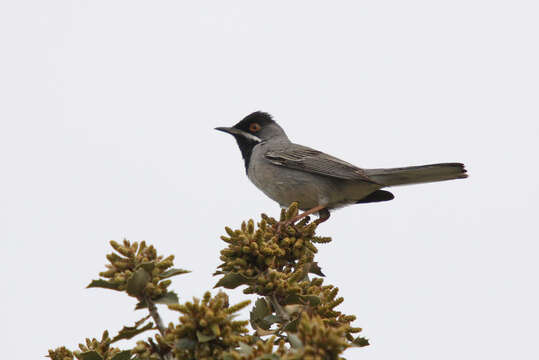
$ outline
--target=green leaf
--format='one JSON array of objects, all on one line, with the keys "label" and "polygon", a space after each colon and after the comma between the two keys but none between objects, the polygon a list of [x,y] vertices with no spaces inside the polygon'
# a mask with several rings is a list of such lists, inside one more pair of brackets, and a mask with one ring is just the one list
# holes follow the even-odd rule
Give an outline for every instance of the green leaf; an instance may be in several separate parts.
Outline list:
[{"label": "green leaf", "polygon": [[299,318],[296,319],[288,323],[283,329],[283,331],[292,332],[294,333],[297,332],[297,327],[299,322]]},{"label": "green leaf", "polygon": [[130,350],[126,350],[124,351],[120,351],[122,352],[118,353],[111,358],[111,360],[130,360],[131,358],[131,352]]},{"label": "green leaf", "polygon": [[79,356],[80,360],[103,360],[103,358],[95,351],[89,351],[87,352],[81,353]]},{"label": "green leaf", "polygon": [[224,287],[228,289],[233,289],[243,284],[248,284],[250,280],[246,277],[238,273],[230,272],[220,279],[214,287],[215,288],[220,287]]},{"label": "green leaf", "polygon": [[289,332],[287,338],[292,348],[296,349],[300,349],[303,348],[303,344],[297,335],[290,333]]},{"label": "green leaf", "polygon": [[104,280],[100,279],[98,280],[94,280],[86,287],[89,288],[103,288],[115,290],[119,290],[120,284],[115,284],[111,282]]},{"label": "green leaf", "polygon": [[314,306],[318,305],[321,301],[319,297],[314,295],[303,295],[294,294],[287,296],[284,301],[284,304],[288,305],[295,304],[309,305]]},{"label": "green leaf", "polygon": [[155,303],[160,304],[177,304],[179,301],[178,295],[174,292],[173,291],[169,291],[162,296],[158,298],[153,300]]},{"label": "green leaf", "polygon": [[286,297],[283,302],[283,305],[300,304],[302,304],[301,297],[300,295],[296,294],[291,294]]},{"label": "green leaf", "polygon": [[196,333],[198,341],[202,343],[208,342],[216,338],[216,336],[212,334],[213,335],[206,335],[199,331],[196,332]]},{"label": "green leaf", "polygon": [[355,346],[362,347],[370,345],[368,339],[361,337],[356,337],[352,342]]},{"label": "green leaf", "polygon": [[136,310],[147,308],[147,304],[145,299],[144,299],[140,301],[136,304],[135,309]]},{"label": "green leaf", "polygon": [[145,331],[149,330],[153,328],[153,324],[151,321],[142,327],[138,327],[143,324],[150,316],[148,315],[135,323],[134,326],[124,326],[119,332],[112,340],[111,343],[115,342],[122,339],[130,339],[139,334]]},{"label": "green leaf", "polygon": [[325,277],[320,267],[317,262],[311,262],[309,267],[309,271],[307,272],[312,273],[321,276],[321,277]]},{"label": "green leaf", "polygon": [[320,304],[321,300],[318,296],[314,295],[304,295],[306,296],[301,296],[301,299],[305,301],[307,303],[312,306],[316,306],[316,305]]},{"label": "green leaf", "polygon": [[278,316],[273,314],[271,314],[261,319],[265,322],[269,323],[270,325],[276,323],[278,323],[282,321],[281,317]]},{"label": "green leaf", "polygon": [[155,262],[153,261],[149,262],[147,262],[139,264],[137,267],[137,269],[141,268],[143,269],[150,274],[151,274],[153,270],[155,267]]},{"label": "green leaf", "polygon": [[159,277],[160,279],[164,279],[183,274],[189,273],[192,271],[182,269],[178,269],[172,268],[174,269],[170,269],[160,274]]},{"label": "green leaf", "polygon": [[188,338],[180,338],[176,343],[176,348],[183,350],[191,350],[195,348],[196,346],[196,341],[192,339]]},{"label": "green leaf", "polygon": [[256,300],[255,305],[250,313],[250,322],[252,327],[255,328],[255,324],[267,331],[271,325],[264,321],[263,320],[265,317],[271,314],[271,311],[267,303],[264,298],[260,298]]},{"label": "green leaf", "polygon": [[151,280],[151,275],[147,271],[142,268],[137,269],[127,281],[127,292],[129,295],[137,297],[142,296],[147,283]]},{"label": "green leaf", "polygon": [[[176,293],[172,291],[170,291],[160,297],[156,299],[152,299],[153,302],[159,304],[176,304],[180,301]],[[147,308],[147,304],[145,299],[143,299],[136,305],[135,310],[144,309],[142,308]]]}]

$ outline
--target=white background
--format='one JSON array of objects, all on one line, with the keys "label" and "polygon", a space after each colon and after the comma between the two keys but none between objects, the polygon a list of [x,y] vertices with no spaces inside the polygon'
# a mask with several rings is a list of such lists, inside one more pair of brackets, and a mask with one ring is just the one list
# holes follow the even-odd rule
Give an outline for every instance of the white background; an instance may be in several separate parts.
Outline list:
[{"label": "white background", "polygon": [[[354,315],[373,345],[345,353],[348,359],[538,359],[538,187],[539,95],[538,6],[536,1],[209,1],[65,1],[3,1],[0,5],[0,214],[2,357],[8,359],[38,359],[50,348],[63,345],[73,348],[86,337],[99,336],[105,328],[115,331],[144,315],[133,311],[135,300],[106,290],[83,288],[103,270],[110,239],[148,240],[164,254],[176,254],[176,265],[194,271],[172,282],[182,301],[201,295],[217,281],[211,276],[224,243],[218,239],[225,225],[235,226],[263,211],[277,216],[279,207],[249,183],[234,138],[212,130],[217,126],[231,126],[253,110],[270,111],[294,141],[322,150],[363,167],[388,167],[450,161],[466,162],[470,179],[392,189],[397,198],[392,202],[348,207],[337,212],[319,228],[321,235],[331,235],[335,241],[320,248],[318,259],[330,283],[337,284],[346,300],[340,309]],[[234,302],[244,298],[240,289],[229,291]],[[167,320],[177,320],[163,308]]]}]

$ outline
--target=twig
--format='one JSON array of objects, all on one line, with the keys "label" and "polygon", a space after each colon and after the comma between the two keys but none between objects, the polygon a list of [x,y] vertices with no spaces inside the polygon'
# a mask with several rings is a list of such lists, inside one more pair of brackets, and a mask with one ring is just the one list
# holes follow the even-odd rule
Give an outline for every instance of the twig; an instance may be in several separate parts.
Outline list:
[{"label": "twig", "polygon": [[275,311],[278,317],[285,321],[289,321],[290,320],[290,316],[279,303],[274,293],[270,296],[265,297],[267,298],[267,299],[271,304]]},{"label": "twig", "polygon": [[157,308],[155,304],[149,297],[145,296],[145,300],[147,304],[149,312],[156,325],[156,326],[160,333],[163,338],[165,337],[165,328],[162,320],[157,310]]},{"label": "twig", "polygon": [[[165,338],[165,327],[156,307],[155,303],[147,296],[145,296],[145,300],[148,307],[149,312],[155,324],[163,339]],[[170,350],[168,350],[170,351],[163,355],[164,360],[172,360],[174,359],[173,355]]]}]

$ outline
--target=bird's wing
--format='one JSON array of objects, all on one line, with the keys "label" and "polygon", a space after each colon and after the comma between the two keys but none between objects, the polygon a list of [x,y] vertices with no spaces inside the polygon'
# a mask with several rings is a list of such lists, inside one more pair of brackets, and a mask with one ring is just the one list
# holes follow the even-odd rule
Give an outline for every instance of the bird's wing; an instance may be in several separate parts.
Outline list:
[{"label": "bird's wing", "polygon": [[264,155],[271,163],[293,169],[346,180],[358,180],[376,184],[376,182],[368,177],[363,170],[351,164],[319,151],[303,146],[295,144],[287,144],[287,146],[279,149],[268,150]]}]

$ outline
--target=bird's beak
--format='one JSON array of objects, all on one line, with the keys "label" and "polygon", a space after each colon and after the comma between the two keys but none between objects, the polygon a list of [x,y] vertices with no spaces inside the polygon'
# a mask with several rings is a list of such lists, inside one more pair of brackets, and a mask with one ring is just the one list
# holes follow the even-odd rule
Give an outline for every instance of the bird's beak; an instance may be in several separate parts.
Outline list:
[{"label": "bird's beak", "polygon": [[216,130],[231,134],[234,134],[236,129],[229,127],[216,127],[215,130]]},{"label": "bird's beak", "polygon": [[221,131],[232,135],[235,137],[239,137],[258,143],[262,140],[258,137],[249,133],[233,127],[216,127],[215,130]]}]

